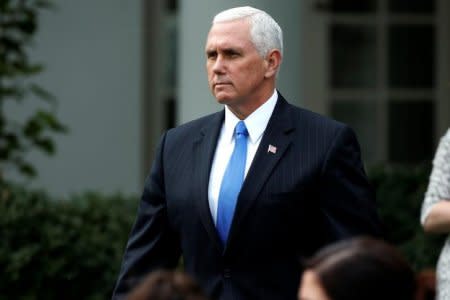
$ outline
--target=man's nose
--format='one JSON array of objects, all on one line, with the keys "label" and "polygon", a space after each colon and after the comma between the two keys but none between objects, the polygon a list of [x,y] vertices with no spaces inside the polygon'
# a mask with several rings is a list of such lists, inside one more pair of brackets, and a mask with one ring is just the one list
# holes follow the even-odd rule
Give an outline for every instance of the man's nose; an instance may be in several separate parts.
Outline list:
[{"label": "man's nose", "polygon": [[214,62],[213,67],[213,72],[218,73],[223,73],[225,69],[225,64],[223,57],[220,55],[219,54]]}]

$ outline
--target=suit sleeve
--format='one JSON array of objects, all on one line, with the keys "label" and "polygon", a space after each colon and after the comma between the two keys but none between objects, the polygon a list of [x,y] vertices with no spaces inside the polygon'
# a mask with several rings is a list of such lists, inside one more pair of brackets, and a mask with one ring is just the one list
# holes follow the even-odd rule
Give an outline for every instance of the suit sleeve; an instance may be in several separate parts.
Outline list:
[{"label": "suit sleeve", "polygon": [[153,270],[161,268],[172,268],[176,267],[181,252],[177,235],[171,228],[168,220],[164,184],[164,174],[163,155],[166,134],[161,138],[150,173],[145,182],[144,190],[140,202],[136,219],[128,240],[121,268],[112,299],[123,299],[130,290],[148,273]]},{"label": "suit sleeve", "polygon": [[338,131],[327,154],[323,167],[321,176],[320,199],[321,210],[325,220],[325,231],[328,236],[328,242],[333,242],[340,239],[358,235],[369,235],[377,237],[381,237],[382,233],[381,223],[379,218],[375,201],[375,191],[367,179],[361,159],[359,144],[353,131],[348,126],[343,126]]}]

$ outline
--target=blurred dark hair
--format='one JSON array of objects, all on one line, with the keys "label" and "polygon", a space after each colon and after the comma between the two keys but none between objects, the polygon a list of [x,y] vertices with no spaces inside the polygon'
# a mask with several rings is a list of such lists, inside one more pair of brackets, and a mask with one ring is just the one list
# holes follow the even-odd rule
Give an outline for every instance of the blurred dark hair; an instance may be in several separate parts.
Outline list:
[{"label": "blurred dark hair", "polygon": [[200,286],[188,275],[180,271],[173,271],[159,270],[151,273],[127,296],[126,300],[206,300],[208,299],[203,292]]},{"label": "blurred dark hair", "polygon": [[413,270],[406,260],[397,249],[383,241],[367,237],[358,237],[335,243],[324,248],[314,255],[306,264],[305,268],[311,270],[316,274],[329,297],[333,300],[381,300],[415,300],[416,282],[416,277]]}]

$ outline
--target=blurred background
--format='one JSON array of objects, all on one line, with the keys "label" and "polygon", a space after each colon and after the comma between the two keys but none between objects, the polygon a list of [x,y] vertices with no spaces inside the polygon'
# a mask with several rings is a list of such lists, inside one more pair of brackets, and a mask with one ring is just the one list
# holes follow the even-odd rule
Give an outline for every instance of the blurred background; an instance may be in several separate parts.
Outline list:
[{"label": "blurred background", "polygon": [[[42,9],[39,14],[39,26],[29,50],[30,58],[45,65],[45,70],[37,76],[36,81],[54,95],[58,103],[56,114],[69,130],[68,134],[54,137],[57,150],[52,158],[33,153],[31,158],[40,175],[32,183],[60,195],[91,189],[112,192],[139,193],[150,166],[155,145],[165,129],[220,109],[208,90],[205,69],[204,45],[212,17],[219,11],[233,6],[250,5],[266,10],[279,22],[284,31],[285,55],[277,87],[291,102],[350,124],[357,132],[366,166],[381,162],[400,163],[416,163],[431,159],[439,139],[450,123],[450,96],[449,25],[450,5],[444,0],[337,0],[272,1],[166,0],[124,2],[115,0],[79,1],[60,0],[52,9]],[[28,101],[14,106],[7,114],[21,114],[35,106]]]},{"label": "blurred background", "polygon": [[[0,6],[2,15],[1,50],[7,49],[8,20],[12,18],[11,7],[24,8],[20,13],[34,19],[37,27],[28,31],[24,44],[27,62],[41,63],[43,68],[26,68],[17,74],[0,73],[1,117],[17,123],[25,122],[23,131],[31,143],[18,156],[28,163],[10,163],[2,156],[1,178],[20,183],[1,195],[5,220],[0,225],[1,235],[11,237],[9,248],[0,249],[0,269],[9,270],[0,278],[10,286],[0,290],[0,297],[20,288],[25,271],[41,273],[44,268],[53,275],[37,275],[26,282],[38,281],[43,286],[67,286],[76,287],[75,281],[94,269],[107,274],[99,287],[80,287],[87,299],[102,299],[111,289],[144,179],[150,168],[155,146],[164,130],[220,109],[208,90],[205,68],[204,44],[213,16],[221,10],[235,6],[250,5],[265,10],[277,20],[284,32],[285,53],[277,88],[290,102],[347,123],[356,130],[362,149],[362,155],[371,179],[378,191],[380,210],[390,234],[389,239],[401,246],[418,269],[434,266],[438,241],[424,238],[417,220],[437,142],[450,125],[450,3],[446,0],[259,0],[249,1],[227,0],[161,0],[145,1],[99,0],[53,1],[51,6],[40,6],[38,1],[3,0]],[[55,213],[56,218],[65,225],[50,238],[41,223],[39,232],[17,234],[27,224],[34,229],[36,220],[54,228],[51,213],[42,213],[42,207],[56,206],[54,199],[71,199],[62,203],[69,219],[60,220],[61,212]],[[10,82],[24,87],[31,80],[34,85],[14,101],[6,88]],[[58,266],[34,265],[37,256],[62,257]],[[106,254],[81,268],[78,258],[97,254],[103,246]],[[8,132],[2,131],[1,147],[15,139]],[[34,206],[39,212],[25,216],[17,212]],[[28,299],[53,299],[34,291]],[[12,258],[9,251],[16,252],[17,247],[27,248]],[[70,269],[73,261],[78,261],[79,270]],[[88,228],[93,224],[102,224],[98,231]],[[42,239],[49,241],[48,248],[42,248]],[[72,257],[73,247],[83,247]],[[68,203],[77,202],[76,208],[67,208]],[[83,235],[93,236],[90,242],[85,242]],[[93,209],[100,215],[91,216]],[[8,60],[2,53],[2,63]],[[118,209],[110,208],[116,202]],[[7,258],[1,259],[2,250]]]}]

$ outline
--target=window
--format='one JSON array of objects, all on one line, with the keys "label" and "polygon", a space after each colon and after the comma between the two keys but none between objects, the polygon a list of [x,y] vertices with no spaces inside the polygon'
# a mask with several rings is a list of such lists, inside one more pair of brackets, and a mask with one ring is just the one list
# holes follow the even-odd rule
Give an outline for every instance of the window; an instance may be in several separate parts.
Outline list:
[{"label": "window", "polygon": [[356,132],[360,141],[364,160],[368,162],[386,161],[404,163],[413,163],[433,158],[436,139],[436,112],[439,108],[441,99],[438,92],[437,67],[437,47],[441,43],[436,34],[439,25],[435,0],[373,0],[369,1],[351,0],[335,0],[327,2],[325,24],[327,47],[326,54],[327,68],[325,81],[327,86],[326,105],[327,113],[332,117],[350,125]]}]

